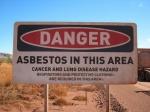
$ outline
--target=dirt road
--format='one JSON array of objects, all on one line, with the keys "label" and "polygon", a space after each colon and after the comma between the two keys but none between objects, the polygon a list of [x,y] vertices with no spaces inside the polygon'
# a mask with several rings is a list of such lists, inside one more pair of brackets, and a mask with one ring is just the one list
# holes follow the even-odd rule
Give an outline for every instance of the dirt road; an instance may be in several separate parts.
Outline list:
[{"label": "dirt road", "polygon": [[110,88],[110,93],[117,99],[119,103],[123,105],[127,110],[129,112],[150,112],[150,83],[146,83],[138,82],[140,83],[129,85],[111,85]]}]

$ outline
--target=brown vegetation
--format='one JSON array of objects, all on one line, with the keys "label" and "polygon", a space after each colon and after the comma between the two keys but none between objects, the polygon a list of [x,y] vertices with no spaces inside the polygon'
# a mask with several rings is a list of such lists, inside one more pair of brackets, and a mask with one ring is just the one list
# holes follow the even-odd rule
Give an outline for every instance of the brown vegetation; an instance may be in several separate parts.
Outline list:
[{"label": "brown vegetation", "polygon": [[86,101],[88,99],[84,96],[75,96],[72,100],[82,101]]},{"label": "brown vegetation", "polygon": [[60,97],[63,96],[67,96],[67,92],[69,88],[68,87],[67,85],[63,84],[51,84],[49,87],[50,95],[58,97],[56,96]]},{"label": "brown vegetation", "polygon": [[1,63],[0,66],[0,86],[6,86],[10,85],[10,84],[12,80],[12,64],[8,63]]},{"label": "brown vegetation", "polygon": [[[14,112],[18,111],[21,112],[25,111],[28,112],[34,110],[32,111],[39,109],[37,110],[43,109],[42,105],[44,104],[44,85],[36,84],[13,84],[12,81],[12,64],[10,63],[5,63],[0,63],[0,112],[2,111],[3,112],[7,111],[8,112]],[[50,104],[53,104],[53,106],[61,106],[74,105],[78,104],[77,101],[86,101],[86,97],[82,96],[82,95],[84,92],[85,91],[90,92],[95,90],[95,88],[89,85],[75,84],[50,84],[49,87],[49,94]],[[82,93],[82,94],[78,94],[78,96],[75,96],[74,93],[72,93],[78,91]],[[79,102],[79,104],[81,103],[83,102]],[[73,92],[69,92],[72,91],[74,91]]]},{"label": "brown vegetation", "polygon": [[81,86],[77,86],[76,89],[80,91],[84,91],[91,92],[96,91],[97,88],[95,86],[91,85],[85,85]]},{"label": "brown vegetation", "polygon": [[57,100],[53,102],[53,105],[63,106],[64,105],[73,105],[73,103],[68,102],[64,99],[62,98],[61,98],[57,99]]}]

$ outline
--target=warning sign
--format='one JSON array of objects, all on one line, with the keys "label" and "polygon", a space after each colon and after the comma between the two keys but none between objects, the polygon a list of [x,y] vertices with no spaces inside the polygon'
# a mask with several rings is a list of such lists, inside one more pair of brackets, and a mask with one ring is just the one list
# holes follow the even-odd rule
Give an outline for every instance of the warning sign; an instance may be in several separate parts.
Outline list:
[{"label": "warning sign", "polygon": [[69,23],[54,23],[21,22],[17,22],[15,25],[14,41],[13,62],[13,73],[14,81],[18,82],[41,83],[103,83],[107,83],[111,84],[118,83],[136,83],[137,79],[137,46],[136,29],[136,25],[132,23]]}]

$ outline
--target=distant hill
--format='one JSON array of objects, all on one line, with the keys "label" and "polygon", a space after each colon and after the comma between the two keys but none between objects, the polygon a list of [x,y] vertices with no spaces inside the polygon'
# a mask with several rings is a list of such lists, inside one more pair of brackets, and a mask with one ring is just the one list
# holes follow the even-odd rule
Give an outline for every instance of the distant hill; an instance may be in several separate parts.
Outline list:
[{"label": "distant hill", "polygon": [[11,57],[12,57],[12,55],[7,53],[0,53],[0,59]]}]

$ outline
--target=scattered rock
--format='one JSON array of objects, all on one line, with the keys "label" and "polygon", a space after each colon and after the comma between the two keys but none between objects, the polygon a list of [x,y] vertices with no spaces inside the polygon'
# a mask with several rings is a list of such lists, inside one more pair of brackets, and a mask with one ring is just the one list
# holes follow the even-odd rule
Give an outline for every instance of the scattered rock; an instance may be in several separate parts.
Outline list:
[{"label": "scattered rock", "polygon": [[114,112],[127,112],[127,109],[117,101],[118,100],[111,95],[110,96],[110,100],[111,110]]}]

